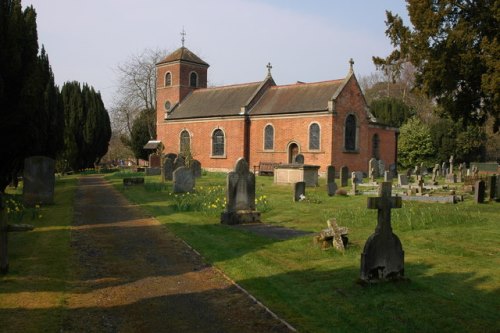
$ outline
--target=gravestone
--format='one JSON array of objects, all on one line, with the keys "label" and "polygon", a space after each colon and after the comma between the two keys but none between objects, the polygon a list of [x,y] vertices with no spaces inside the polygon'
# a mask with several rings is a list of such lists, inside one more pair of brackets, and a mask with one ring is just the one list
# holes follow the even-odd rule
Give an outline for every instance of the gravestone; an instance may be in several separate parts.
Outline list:
[{"label": "gravestone", "polygon": [[390,164],[389,169],[392,179],[396,178],[397,176],[397,166],[394,162],[393,164]]},{"label": "gravestone", "polygon": [[304,164],[304,158],[303,154],[297,154],[295,157],[293,162],[296,164]]},{"label": "gravestone", "polygon": [[399,186],[404,186],[408,185],[408,179],[407,175],[401,174],[399,174],[398,177],[398,182]]},{"label": "gravestone", "polygon": [[183,193],[192,192],[194,188],[195,184],[195,179],[192,172],[189,168],[183,166],[176,169],[173,173],[173,193]]},{"label": "gravestone", "polygon": [[348,227],[340,227],[338,226],[335,218],[327,220],[327,228],[322,230],[318,235],[314,237],[315,243],[320,244],[322,249],[326,249],[332,247],[343,253],[348,243]]},{"label": "gravestone", "polygon": [[446,162],[443,162],[441,166],[441,176],[444,177],[446,176],[446,172],[447,166]]},{"label": "gravestone", "polygon": [[335,167],[331,165],[327,167],[327,184],[335,182]]},{"label": "gravestone", "polygon": [[327,184],[328,196],[333,196],[335,195],[338,188],[336,182],[332,182]]},{"label": "gravestone", "polygon": [[348,182],[348,176],[349,170],[347,166],[342,166],[340,170],[340,179],[341,185],[339,186],[343,187],[347,186]]},{"label": "gravestone", "polygon": [[478,203],[484,203],[485,193],[485,182],[482,180],[478,180],[480,181],[476,181],[475,186],[475,194],[474,192],[475,202]]},{"label": "gravestone", "polygon": [[487,187],[489,192],[488,194],[488,198],[490,201],[495,199],[496,195],[497,197],[496,190],[496,182],[497,178],[496,175],[492,175],[488,177],[487,182],[488,180],[488,185]]},{"label": "gravestone", "polygon": [[169,153],[165,155],[165,158],[170,158],[173,162],[177,157],[178,155],[174,153]]},{"label": "gravestone", "polygon": [[454,163],[453,165],[454,159],[453,155],[451,155],[449,161],[450,165],[449,170],[449,174],[453,174],[454,172],[453,167],[454,169]]},{"label": "gravestone", "polygon": [[169,180],[169,181],[173,180],[174,162],[174,161],[172,158],[168,157],[164,160],[163,171],[163,176],[165,180]]},{"label": "gravestone", "polygon": [[384,174],[385,168],[385,164],[383,160],[378,160],[378,175],[380,176]]},{"label": "gravestone", "polygon": [[356,176],[356,172],[352,172],[351,177],[352,194],[355,195],[357,194],[357,185]]},{"label": "gravestone", "polygon": [[255,210],[255,175],[249,171],[248,164],[244,158],[240,158],[236,163],[234,170],[228,174],[226,184],[226,209],[221,215],[221,223],[226,224],[238,224],[245,223],[260,222],[260,212]]},{"label": "gravestone", "polygon": [[152,168],[160,168],[161,166],[161,156],[156,154],[150,154],[149,157],[149,167]]},{"label": "gravestone", "polygon": [[368,167],[369,175],[368,175],[371,181],[373,182],[375,180],[371,180],[378,177],[379,177],[379,167],[378,162],[375,158],[371,158],[368,163]]},{"label": "gravestone", "polygon": [[305,198],[306,183],[304,182],[298,182],[294,184],[294,200],[295,202],[304,200]]},{"label": "gravestone", "polygon": [[367,209],[378,209],[377,226],[374,233],[370,236],[365,244],[361,258],[360,279],[367,282],[372,282],[382,280],[402,278],[404,275],[404,252],[399,238],[392,232],[391,219],[391,208],[402,208],[402,201],[401,197],[391,197],[392,184],[388,182],[383,182],[379,188],[379,197],[372,197],[367,199]]},{"label": "gravestone", "polygon": [[440,165],[436,163],[433,169],[433,173],[432,180],[433,184],[435,185],[437,181],[437,177],[440,170]]},{"label": "gravestone", "polygon": [[457,182],[461,183],[462,181],[463,183],[464,169],[463,164],[459,164],[457,176]]},{"label": "gravestone", "polygon": [[174,163],[173,168],[174,171],[179,168],[185,166],[185,160],[182,155],[181,157],[180,155],[178,156],[177,156],[173,163]]},{"label": "gravestone", "polygon": [[359,171],[355,171],[354,174],[355,172],[355,180],[357,184],[363,183],[363,172]]},{"label": "gravestone", "polygon": [[457,182],[457,178],[455,174],[453,173],[448,173],[446,176],[446,182],[449,183],[455,183]]},{"label": "gravestone", "polygon": [[191,163],[190,167],[192,171],[195,178],[200,178],[202,175],[201,162],[195,159],[191,161]]},{"label": "gravestone", "polygon": [[24,183],[23,192],[23,200],[25,205],[29,207],[33,207],[37,204],[54,204],[55,170],[55,161],[49,157],[41,156],[33,156],[25,159],[24,164],[24,170],[23,179]]},{"label": "gravestone", "polygon": [[384,182],[392,182],[392,175],[390,171],[384,171]]}]

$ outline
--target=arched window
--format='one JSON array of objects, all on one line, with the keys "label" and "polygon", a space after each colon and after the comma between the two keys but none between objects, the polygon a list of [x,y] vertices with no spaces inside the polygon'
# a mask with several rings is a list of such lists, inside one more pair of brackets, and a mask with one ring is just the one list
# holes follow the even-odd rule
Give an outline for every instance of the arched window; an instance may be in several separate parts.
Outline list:
[{"label": "arched window", "polygon": [[225,144],[224,133],[221,129],[217,129],[213,132],[212,137],[212,155],[215,156],[224,156],[225,150]]},{"label": "arched window", "polygon": [[380,155],[379,151],[380,143],[379,135],[378,134],[374,134],[372,138],[372,157],[378,160],[379,158],[380,160]]},{"label": "arched window", "polygon": [[167,72],[165,75],[165,86],[171,86],[172,82],[172,76],[170,72]]},{"label": "arched window", "polygon": [[192,72],[190,75],[190,87],[196,88],[199,85],[197,84],[198,78],[198,74],[197,76],[196,72]]},{"label": "arched window", "polygon": [[179,144],[180,150],[180,154],[186,156],[190,151],[190,135],[188,131],[187,130],[183,130],[180,135],[180,146]]},{"label": "arched window", "polygon": [[356,133],[357,129],[356,118],[353,114],[351,114],[346,118],[345,127],[345,141],[344,139],[345,145],[345,150],[350,151],[355,151],[356,149]]},{"label": "arched window", "polygon": [[319,150],[320,148],[320,129],[319,124],[315,123],[312,123],[309,128],[309,150]]},{"label": "arched window", "polygon": [[264,130],[264,149],[267,150],[273,150],[274,148],[274,129],[272,125],[267,125]]}]

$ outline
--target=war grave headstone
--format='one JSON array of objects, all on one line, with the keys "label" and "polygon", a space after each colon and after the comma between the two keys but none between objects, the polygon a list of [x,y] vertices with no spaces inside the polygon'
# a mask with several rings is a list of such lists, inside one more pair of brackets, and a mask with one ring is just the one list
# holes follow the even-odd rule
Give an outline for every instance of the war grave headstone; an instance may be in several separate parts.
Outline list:
[{"label": "war grave headstone", "polygon": [[305,198],[306,184],[305,182],[298,182],[294,184],[294,200],[295,202],[299,201],[303,201],[306,197]]},{"label": "war grave headstone", "polygon": [[348,177],[349,170],[347,166],[342,166],[340,170],[340,181],[341,185],[339,186],[343,187],[347,186],[348,182]]},{"label": "war grave headstone", "polygon": [[183,193],[192,192],[194,188],[195,184],[195,179],[192,172],[189,168],[183,166],[176,169],[173,173],[173,193]]},{"label": "war grave headstone", "polygon": [[407,186],[408,184],[408,179],[407,175],[403,174],[399,174],[398,177],[398,185],[401,186]]},{"label": "war grave headstone", "polygon": [[23,224],[19,224],[11,225],[7,224],[7,214],[5,206],[4,199],[2,193],[0,193],[0,274],[4,274],[8,273],[9,268],[8,247],[8,232],[16,232],[29,231],[34,229],[33,225]]},{"label": "war grave headstone", "polygon": [[374,178],[380,177],[379,176],[379,167],[378,162],[375,158],[371,158],[368,163],[368,167],[369,175],[368,175],[371,181],[374,182]]},{"label": "war grave headstone", "polygon": [[378,160],[378,175],[381,176],[384,174],[385,168],[385,162],[382,160]]},{"label": "war grave headstone", "polygon": [[388,182],[384,182],[380,184],[378,197],[368,197],[367,204],[368,209],[378,209],[377,226],[374,233],[370,236],[365,244],[361,257],[360,280],[367,282],[372,282],[402,278],[404,275],[404,252],[399,238],[392,232],[391,219],[391,209],[403,207],[401,197],[391,197],[392,184]]},{"label": "war grave headstone", "polygon": [[297,154],[294,159],[293,163],[298,164],[304,164],[305,158],[304,160],[304,155],[302,154]]},{"label": "war grave headstone", "polygon": [[249,171],[248,164],[244,158],[240,158],[236,163],[234,170],[228,174],[226,184],[226,209],[221,215],[221,223],[226,224],[238,224],[245,223],[260,222],[260,212],[256,211],[255,200],[255,175]]},{"label": "war grave headstone", "polygon": [[169,180],[169,181],[173,180],[174,163],[174,159],[170,158],[172,157],[168,157],[164,160],[163,171],[163,176],[165,180]]},{"label": "war grave headstone", "polygon": [[25,206],[32,207],[38,204],[50,204],[54,203],[55,171],[55,161],[49,157],[41,156],[33,156],[25,159],[24,164],[24,169],[23,178],[24,182],[23,191],[23,199]]},{"label": "war grave headstone", "polygon": [[203,175],[202,174],[201,162],[195,159],[191,161],[190,169],[191,169],[195,178],[199,178]]},{"label": "war grave headstone", "polygon": [[480,181],[476,181],[475,186],[474,198],[476,203],[484,203],[485,195],[485,182],[482,180],[478,180]]},{"label": "war grave headstone", "polygon": [[344,251],[348,244],[348,227],[340,227],[338,226],[335,218],[327,220],[327,228],[322,230],[319,234],[314,237],[313,239],[316,244],[320,244],[322,249],[326,249],[332,247],[341,252]]}]

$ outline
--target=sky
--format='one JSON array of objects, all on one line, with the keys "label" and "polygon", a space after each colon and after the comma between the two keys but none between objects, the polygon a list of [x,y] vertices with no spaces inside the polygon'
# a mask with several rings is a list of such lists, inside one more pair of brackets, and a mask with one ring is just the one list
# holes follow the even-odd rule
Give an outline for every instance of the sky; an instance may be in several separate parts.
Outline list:
[{"label": "sky", "polygon": [[400,14],[407,23],[406,2],[398,0],[182,0],[23,0],[23,6],[33,5],[37,13],[38,35],[39,44],[45,46],[58,86],[67,81],[85,82],[101,92],[107,110],[112,108],[119,84],[117,66],[148,49],[165,49],[165,56],[181,46],[181,31],[186,30],[185,46],[211,65],[208,74],[209,84],[218,86],[264,80],[267,73],[266,63],[272,63],[272,75],[277,84],[289,84],[298,81],[313,82],[343,78],[347,75],[349,68],[349,59],[353,57],[355,74],[359,78],[375,72],[372,56],[387,56],[392,49],[389,40],[385,35],[385,10]]}]

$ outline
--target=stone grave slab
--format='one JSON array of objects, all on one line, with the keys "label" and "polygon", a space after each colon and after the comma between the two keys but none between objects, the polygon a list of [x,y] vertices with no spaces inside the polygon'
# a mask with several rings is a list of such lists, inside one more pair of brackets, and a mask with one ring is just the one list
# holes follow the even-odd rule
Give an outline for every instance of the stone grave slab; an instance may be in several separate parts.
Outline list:
[{"label": "stone grave slab", "polygon": [[37,204],[54,204],[55,172],[55,161],[51,158],[43,156],[33,156],[25,159],[24,164],[24,168],[23,179],[24,183],[23,190],[23,200],[25,205],[29,207],[33,207]]}]

